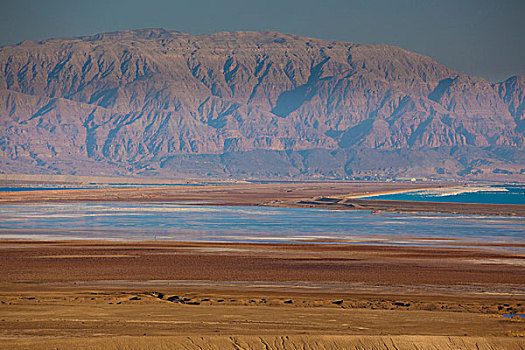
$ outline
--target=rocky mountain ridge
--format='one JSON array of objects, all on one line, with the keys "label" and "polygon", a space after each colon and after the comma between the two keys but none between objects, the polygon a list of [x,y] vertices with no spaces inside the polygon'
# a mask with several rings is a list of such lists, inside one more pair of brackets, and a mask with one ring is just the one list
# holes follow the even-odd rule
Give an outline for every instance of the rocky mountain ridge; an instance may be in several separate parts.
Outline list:
[{"label": "rocky mountain ridge", "polygon": [[387,45],[365,45],[308,38],[274,32],[228,32],[197,36],[161,29],[144,29],[73,38],[27,41],[0,49],[0,171],[11,172],[213,177],[381,177],[422,176],[456,178],[522,178],[525,174],[525,77],[514,77],[497,84],[456,72],[428,57]]}]

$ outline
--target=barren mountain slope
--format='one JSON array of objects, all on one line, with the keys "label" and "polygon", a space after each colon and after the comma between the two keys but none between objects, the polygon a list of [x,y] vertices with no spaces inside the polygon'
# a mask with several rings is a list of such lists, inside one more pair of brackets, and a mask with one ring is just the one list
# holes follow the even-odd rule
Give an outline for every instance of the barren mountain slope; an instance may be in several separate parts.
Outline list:
[{"label": "barren mountain slope", "polygon": [[315,39],[274,32],[235,32],[196,36],[162,29],[146,29],[102,34],[88,37],[30,41],[0,49],[0,169],[6,172],[128,174],[258,177],[321,176],[384,176],[417,175],[451,177],[521,177],[525,166],[524,77],[513,77],[497,85],[458,73],[425,56],[384,45],[364,45]]}]

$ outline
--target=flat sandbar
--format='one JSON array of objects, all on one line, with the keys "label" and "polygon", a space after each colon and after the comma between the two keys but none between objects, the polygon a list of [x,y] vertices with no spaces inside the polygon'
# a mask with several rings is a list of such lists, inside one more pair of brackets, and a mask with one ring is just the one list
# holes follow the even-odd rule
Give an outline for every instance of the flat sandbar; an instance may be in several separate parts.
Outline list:
[{"label": "flat sandbar", "polygon": [[[467,293],[502,293],[510,295],[514,293],[525,293],[525,255],[509,250],[500,250],[480,248],[429,246],[430,247],[356,244],[217,243],[160,241],[144,242],[70,241],[20,241],[6,240],[0,242],[1,261],[0,289],[13,288],[17,290],[50,287],[58,283],[105,281],[135,281],[145,287],[149,281],[209,281],[222,285],[226,282],[234,282],[233,286],[244,283],[274,283],[287,287],[286,283],[298,283],[306,289],[315,284],[315,290],[320,291],[324,283],[342,283],[338,288],[343,290],[347,284],[350,291],[355,291],[355,283],[372,286],[384,286],[390,290],[412,286],[427,293],[432,290],[440,293],[445,291]],[[335,285],[329,284],[327,290],[332,291]],[[154,282],[155,286],[162,286],[162,282]]]}]

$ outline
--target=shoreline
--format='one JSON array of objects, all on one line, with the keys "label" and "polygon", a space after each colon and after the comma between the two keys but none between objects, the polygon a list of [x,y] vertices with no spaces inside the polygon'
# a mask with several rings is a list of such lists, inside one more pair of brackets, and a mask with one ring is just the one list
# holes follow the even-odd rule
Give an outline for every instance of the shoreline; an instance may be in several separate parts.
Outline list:
[{"label": "shoreline", "polygon": [[385,195],[398,194],[413,192],[416,192],[425,190],[429,190],[446,188],[451,187],[449,188],[454,188],[457,186],[438,186],[436,187],[428,187],[411,189],[399,190],[386,191],[380,192],[375,192],[363,195],[354,195],[346,197],[346,199],[367,199],[371,197],[381,196]]},{"label": "shoreline", "polygon": [[396,193],[456,186],[449,184],[437,185],[431,182],[427,185],[407,183],[403,184],[381,183],[331,183],[287,183],[198,186],[182,186],[134,188],[59,190],[0,192],[0,206],[7,205],[42,203],[81,203],[104,202],[163,203],[172,203],[184,205],[249,206],[301,207],[344,210],[359,210],[417,213],[417,212],[509,216],[525,216],[525,205],[448,203],[415,201],[399,201],[356,198],[364,195],[369,196],[373,194]]},{"label": "shoreline", "polygon": [[321,246],[325,245],[352,246],[391,247],[403,247],[449,249],[461,248],[468,249],[480,249],[500,251],[507,251],[517,253],[525,253],[525,243],[505,242],[500,241],[496,242],[474,240],[470,241],[463,237],[425,237],[397,236],[393,235],[387,236],[364,236],[345,239],[332,238],[328,239],[313,238],[273,240],[265,241],[255,239],[237,240],[218,240],[156,239],[130,239],[113,237],[101,239],[87,237],[41,236],[25,234],[6,238],[4,234],[0,238],[0,251],[10,244],[41,244],[45,243],[54,244],[68,244],[81,243],[89,245],[120,244],[124,245],[163,244],[190,244],[245,245],[258,245],[265,246],[278,245],[282,246],[313,245]]},{"label": "shoreline", "polygon": [[291,202],[280,202],[280,201],[264,204],[268,206],[295,208],[308,208],[334,210],[342,210],[369,211],[375,213],[387,212],[396,213],[415,213],[458,214],[472,215],[495,216],[525,217],[525,205],[503,204],[456,203],[442,202],[406,201],[375,199],[348,199],[344,200],[334,197],[331,202],[323,201],[317,201],[315,198]]}]

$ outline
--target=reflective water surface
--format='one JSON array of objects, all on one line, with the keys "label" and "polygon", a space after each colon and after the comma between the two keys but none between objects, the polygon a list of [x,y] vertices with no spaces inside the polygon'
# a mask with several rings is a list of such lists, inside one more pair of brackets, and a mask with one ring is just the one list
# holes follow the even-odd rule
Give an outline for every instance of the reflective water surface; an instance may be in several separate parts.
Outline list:
[{"label": "reflective water surface", "polygon": [[150,183],[146,184],[140,183],[99,183],[75,184],[30,184],[10,185],[0,186],[0,192],[10,192],[31,191],[54,190],[69,190],[88,189],[111,188],[137,188],[160,187],[187,186],[202,186],[221,185],[230,184],[223,182],[199,182],[197,183]]},{"label": "reflective water surface", "polygon": [[474,215],[374,213],[359,211],[341,211],[300,208],[203,206],[159,203],[155,204],[127,203],[87,203],[67,204],[23,205],[0,206],[0,239],[13,238],[40,239],[94,239],[205,241],[256,242],[330,242],[335,240],[345,242],[385,242],[405,244],[431,244],[437,239],[444,239],[443,244],[457,240],[469,242],[512,243],[525,243],[525,227],[523,217],[491,217]]},{"label": "reflective water surface", "polygon": [[495,186],[464,186],[448,188],[440,188],[406,192],[402,193],[381,195],[364,197],[362,198],[369,198],[389,200],[412,201],[440,202],[461,203],[501,204],[525,205],[525,186],[519,185],[499,185]]}]

